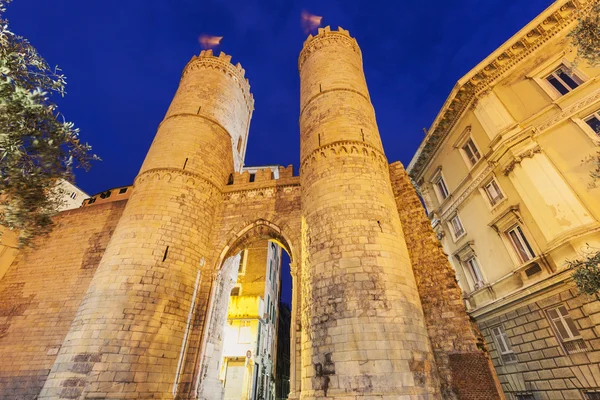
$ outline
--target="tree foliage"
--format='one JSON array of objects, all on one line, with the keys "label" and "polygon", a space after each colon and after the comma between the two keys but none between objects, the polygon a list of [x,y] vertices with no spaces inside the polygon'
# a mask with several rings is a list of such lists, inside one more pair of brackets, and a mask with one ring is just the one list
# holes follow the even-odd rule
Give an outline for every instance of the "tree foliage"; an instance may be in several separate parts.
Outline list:
[{"label": "tree foliage", "polygon": [[584,60],[592,66],[600,66],[600,1],[591,6],[590,11],[583,10],[578,18],[578,22],[574,29],[570,32],[569,36],[577,50],[577,57]]},{"label": "tree foliage", "polygon": [[584,260],[578,260],[569,262],[569,266],[575,270],[572,276],[580,292],[589,295],[593,295],[598,299],[600,299],[599,293],[600,291],[600,251],[588,252]]},{"label": "tree foliage", "polygon": [[90,168],[90,161],[98,158],[90,153],[91,147],[79,140],[79,131],[59,113],[57,106],[50,99],[51,93],[65,94],[66,79],[57,67],[52,69],[27,40],[11,32],[5,17],[6,6],[12,0],[0,0],[0,199],[1,203],[0,224],[19,231],[20,244],[29,244],[36,235],[50,232],[53,223],[51,218],[60,203],[60,196],[54,189],[59,179],[71,180],[74,167]]},{"label": "tree foliage", "polygon": [[[569,34],[569,36],[577,52],[576,62],[582,60],[594,67],[600,66],[600,2],[597,1],[591,5],[589,10],[582,10],[576,26]],[[595,186],[600,177],[600,151],[595,155],[587,158],[583,161],[594,164],[594,168],[590,173],[592,180],[592,186]]]}]

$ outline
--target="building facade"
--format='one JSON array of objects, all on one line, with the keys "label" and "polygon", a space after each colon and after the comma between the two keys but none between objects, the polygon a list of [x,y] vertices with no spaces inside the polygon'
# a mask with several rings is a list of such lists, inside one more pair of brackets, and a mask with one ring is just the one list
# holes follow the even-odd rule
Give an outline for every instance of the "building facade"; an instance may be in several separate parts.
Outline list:
[{"label": "building facade", "polygon": [[575,26],[579,12],[588,13],[593,2],[557,1],[461,79],[454,88],[407,169],[419,188],[433,225],[456,272],[470,314],[476,321],[484,336],[505,393],[512,399],[600,399],[600,304],[595,298],[578,294],[568,263],[600,251],[600,187],[595,187],[589,174],[594,165],[585,161],[600,151],[600,70],[577,59],[568,34]]},{"label": "building facade", "polygon": [[260,399],[275,400],[275,376],[277,357],[277,338],[280,289],[281,291],[281,248],[273,242],[262,240],[254,243],[241,253],[237,280],[231,291],[227,314],[227,322],[224,335],[222,368],[221,377],[224,382],[224,400],[255,400]]}]

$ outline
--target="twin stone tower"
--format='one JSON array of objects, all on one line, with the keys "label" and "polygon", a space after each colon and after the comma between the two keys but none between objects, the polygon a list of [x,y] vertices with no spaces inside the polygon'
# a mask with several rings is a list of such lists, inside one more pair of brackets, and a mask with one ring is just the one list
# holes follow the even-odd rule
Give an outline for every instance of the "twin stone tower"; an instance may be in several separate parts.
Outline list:
[{"label": "twin stone tower", "polygon": [[327,27],[307,39],[299,56],[301,161],[299,178],[283,167],[279,181],[264,172],[252,178],[240,173],[254,102],[241,65],[231,65],[229,56],[203,52],[186,65],[178,89],[135,181],[132,193],[61,348],[39,399],[90,398],[220,399],[221,394],[202,391],[211,348],[207,343],[213,331],[216,289],[221,265],[255,239],[276,240],[290,254],[293,279],[291,398],[312,399],[501,399],[490,363],[467,316],[454,277],[401,163],[387,163],[362,67],[362,55],[356,41],[344,30],[332,31]]}]

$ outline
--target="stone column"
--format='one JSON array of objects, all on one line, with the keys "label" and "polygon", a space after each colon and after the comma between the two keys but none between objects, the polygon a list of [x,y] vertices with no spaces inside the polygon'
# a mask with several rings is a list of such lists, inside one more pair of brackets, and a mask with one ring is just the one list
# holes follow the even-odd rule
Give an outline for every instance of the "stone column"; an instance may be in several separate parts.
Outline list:
[{"label": "stone column", "polygon": [[68,333],[40,396],[41,399],[106,397],[111,398],[173,398],[181,353],[185,348],[183,341],[201,260],[207,257],[213,219],[221,199],[221,192],[234,168],[232,139],[245,137],[253,107],[253,101],[241,65],[233,66],[228,55],[214,57],[211,52],[203,52],[188,63],[184,70],[179,87],[135,181],[132,194]]},{"label": "stone column", "polygon": [[355,40],[344,30],[332,31],[328,28],[319,29],[318,36],[307,38],[300,56],[301,100],[300,128],[301,133],[302,235],[302,399],[329,398],[430,399],[439,398],[439,391],[423,314],[391,186],[387,161],[384,154],[363,72],[361,52]]}]

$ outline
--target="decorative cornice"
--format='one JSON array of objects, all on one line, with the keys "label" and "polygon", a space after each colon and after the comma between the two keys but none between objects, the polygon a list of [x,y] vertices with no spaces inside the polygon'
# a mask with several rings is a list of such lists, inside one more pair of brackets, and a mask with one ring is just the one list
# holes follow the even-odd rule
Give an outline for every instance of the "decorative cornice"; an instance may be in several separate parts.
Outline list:
[{"label": "decorative cornice", "polygon": [[369,156],[387,170],[388,168],[388,163],[384,153],[378,149],[364,142],[347,140],[345,141],[338,141],[324,145],[316,149],[302,160],[300,166],[300,173],[313,162],[321,159],[325,159],[329,156],[336,156],[345,154],[350,155],[358,155]]},{"label": "decorative cornice", "polygon": [[445,103],[428,132],[426,137],[417,151],[407,169],[411,177],[416,178],[421,174],[431,158],[435,153],[463,113],[476,98],[485,94],[495,82],[525,59],[544,44],[577,19],[579,10],[588,11],[595,0],[584,3],[579,0],[563,0],[561,4],[551,6],[552,10],[545,12],[521,30],[519,36],[508,41],[472,70],[459,81]]},{"label": "decorative cornice", "polygon": [[171,181],[173,178],[176,182],[179,179],[192,186],[203,185],[214,191],[220,192],[219,187],[209,180],[196,173],[174,168],[154,168],[141,172],[134,180],[134,187],[139,184],[144,182],[149,179],[156,180],[164,180]]},{"label": "decorative cornice", "polygon": [[545,121],[537,127],[537,131],[541,132],[549,128],[558,123],[571,117],[579,111],[589,105],[600,99],[600,90],[597,90],[588,96],[566,108],[560,113],[552,117]]},{"label": "decorative cornice", "polygon": [[510,160],[508,164],[504,168],[502,173],[506,176],[513,170],[515,166],[521,163],[523,159],[528,158],[532,158],[535,154],[543,152],[538,144],[536,146],[521,153]]},{"label": "decorative cornice", "polygon": [[308,57],[317,50],[329,45],[333,44],[350,48],[362,58],[361,52],[356,40],[350,36],[349,32],[338,26],[338,31],[332,31],[330,26],[323,28],[319,28],[317,36],[309,35],[304,44],[298,60],[298,65],[299,71],[302,67],[302,66]]},{"label": "decorative cornice", "polygon": [[484,170],[479,174],[477,176],[471,183],[443,212],[440,216],[440,220],[445,222],[457,209],[480,185],[482,181],[488,177],[493,168],[492,164],[488,164]]},{"label": "decorative cornice", "polygon": [[190,71],[201,69],[211,69],[218,70],[229,76],[231,78],[237,83],[243,94],[249,111],[254,110],[254,101],[253,96],[250,91],[250,85],[248,79],[245,78],[245,71],[239,62],[235,66],[231,64],[231,56],[221,52],[218,57],[214,56],[211,49],[201,52],[199,56],[194,56],[184,68],[181,78],[182,81]]}]

